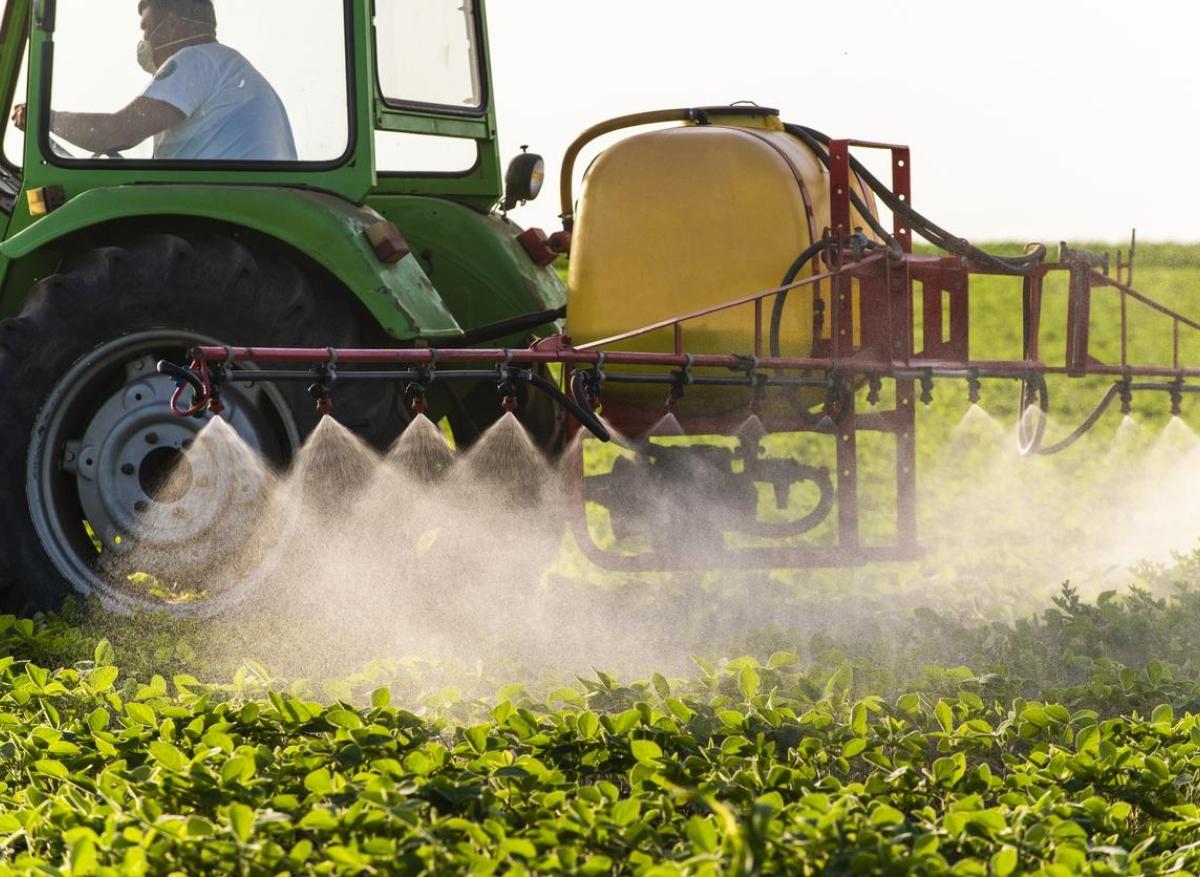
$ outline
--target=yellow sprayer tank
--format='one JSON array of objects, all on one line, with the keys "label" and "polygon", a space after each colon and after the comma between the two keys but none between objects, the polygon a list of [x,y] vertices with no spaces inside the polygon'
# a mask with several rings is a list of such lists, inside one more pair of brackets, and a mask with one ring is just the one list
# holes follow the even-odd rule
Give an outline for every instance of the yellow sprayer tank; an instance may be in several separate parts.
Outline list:
[{"label": "yellow sprayer tank", "polygon": [[[830,226],[829,175],[806,144],[786,132],[774,111],[737,107],[725,115],[712,108],[697,121],[629,136],[602,152],[587,171],[577,207],[569,270],[568,333],[577,346],[779,286],[790,265]],[[682,338],[686,352],[747,355],[754,351],[754,310],[749,304],[687,324]],[[813,290],[805,288],[790,293],[780,334],[780,353],[793,356],[811,355],[813,348]],[[680,410],[745,407],[745,389],[698,388],[688,392]],[[605,388],[605,400],[642,405],[660,405],[665,389],[612,383]],[[614,345],[610,349],[668,352],[674,349],[674,331],[667,329]],[[767,335],[773,298],[763,306],[763,337]],[[874,204],[855,179],[852,186],[868,204]],[[811,276],[811,262],[798,277]]]}]

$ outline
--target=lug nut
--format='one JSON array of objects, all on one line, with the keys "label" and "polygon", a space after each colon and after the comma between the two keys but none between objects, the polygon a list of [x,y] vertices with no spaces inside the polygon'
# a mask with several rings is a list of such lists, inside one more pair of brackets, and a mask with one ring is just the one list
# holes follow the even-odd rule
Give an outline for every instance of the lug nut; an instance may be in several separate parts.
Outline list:
[{"label": "lug nut", "polygon": [[146,433],[145,440],[149,445],[156,445],[159,441],[159,435],[155,432]]},{"label": "lug nut", "polygon": [[131,476],[135,474],[136,470],[134,466],[130,463],[126,463],[121,466],[121,473],[127,476]]}]

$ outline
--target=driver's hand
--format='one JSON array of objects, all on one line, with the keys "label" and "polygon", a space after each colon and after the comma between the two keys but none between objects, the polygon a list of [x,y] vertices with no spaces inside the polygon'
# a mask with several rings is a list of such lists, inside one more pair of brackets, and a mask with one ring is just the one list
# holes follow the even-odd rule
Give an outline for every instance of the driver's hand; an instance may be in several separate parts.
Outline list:
[{"label": "driver's hand", "polygon": [[14,106],[11,118],[12,122],[16,128],[23,132],[26,130],[27,116],[27,109],[25,104],[21,103]]}]

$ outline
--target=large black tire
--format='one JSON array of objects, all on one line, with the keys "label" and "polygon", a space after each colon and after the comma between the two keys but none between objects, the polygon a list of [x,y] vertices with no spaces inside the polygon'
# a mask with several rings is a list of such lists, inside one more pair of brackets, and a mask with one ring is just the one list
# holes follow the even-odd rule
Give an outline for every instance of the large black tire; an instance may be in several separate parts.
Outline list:
[{"label": "large black tire", "polygon": [[[268,242],[247,242],[219,234],[169,235],[162,234],[88,252],[63,271],[36,284],[18,317],[0,322],[0,611],[24,614],[55,608],[74,590],[88,590],[67,579],[47,553],[31,515],[29,498],[31,434],[47,401],[82,358],[125,337],[164,331],[179,337],[211,338],[231,345],[290,346],[355,346],[378,341],[377,332],[358,305],[318,272]],[[406,422],[394,393],[380,386],[348,387],[338,393],[336,417],[378,447],[386,447]],[[292,418],[291,441],[282,435],[269,455],[285,466],[296,442],[314,427],[318,418],[303,385],[287,384],[279,392]]]}]

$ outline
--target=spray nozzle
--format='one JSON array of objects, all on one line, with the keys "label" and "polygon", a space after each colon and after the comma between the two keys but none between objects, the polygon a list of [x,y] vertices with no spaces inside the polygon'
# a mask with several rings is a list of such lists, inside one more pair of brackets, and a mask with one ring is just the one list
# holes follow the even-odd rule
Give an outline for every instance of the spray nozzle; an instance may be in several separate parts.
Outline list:
[{"label": "spray nozzle", "polygon": [[313,368],[314,382],[309,388],[309,393],[316,403],[316,410],[320,416],[329,416],[333,410],[332,389],[337,380],[336,367],[336,352],[331,350],[331,362],[327,364],[319,364]]},{"label": "spray nozzle", "polygon": [[968,379],[968,391],[969,403],[973,405],[978,404],[981,398],[981,383],[979,379],[977,370],[972,369]]},{"label": "spray nozzle", "polygon": [[877,373],[871,373],[868,378],[868,390],[867,401],[870,406],[875,407],[879,403],[882,386],[882,377]]},{"label": "spray nozzle", "polygon": [[1121,411],[1123,415],[1128,416],[1132,414],[1132,387],[1130,379],[1126,378],[1118,384],[1118,391],[1121,403]]},{"label": "spray nozzle", "polygon": [[920,379],[921,392],[920,399],[921,403],[925,405],[930,405],[933,401],[933,377],[931,372],[925,372]]}]

